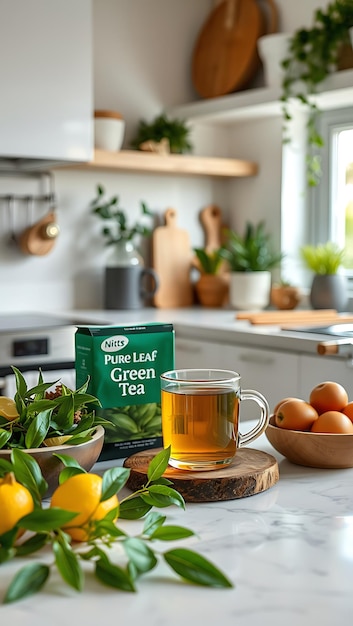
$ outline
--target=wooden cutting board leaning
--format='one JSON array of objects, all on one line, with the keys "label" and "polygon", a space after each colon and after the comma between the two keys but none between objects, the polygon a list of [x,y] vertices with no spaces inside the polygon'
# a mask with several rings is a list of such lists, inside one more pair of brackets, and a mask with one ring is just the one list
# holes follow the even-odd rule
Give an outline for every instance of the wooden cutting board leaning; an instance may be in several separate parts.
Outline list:
[{"label": "wooden cutting board leaning", "polygon": [[153,267],[157,274],[159,279],[159,287],[154,297],[154,303],[156,307],[165,308],[174,308],[192,306],[194,299],[194,294],[190,274],[193,254],[190,241],[189,235],[187,231],[177,226],[177,212],[174,208],[169,208],[164,212],[165,225],[155,228],[152,238],[152,261]]},{"label": "wooden cutting board leaning", "polygon": [[267,5],[270,15],[267,21],[262,5],[255,0],[224,0],[213,9],[200,32],[194,49],[192,63],[192,79],[194,87],[199,95],[206,98],[224,95],[241,89],[252,79],[261,63],[257,51],[257,39],[266,33],[277,32],[277,10],[273,0],[267,0]]}]

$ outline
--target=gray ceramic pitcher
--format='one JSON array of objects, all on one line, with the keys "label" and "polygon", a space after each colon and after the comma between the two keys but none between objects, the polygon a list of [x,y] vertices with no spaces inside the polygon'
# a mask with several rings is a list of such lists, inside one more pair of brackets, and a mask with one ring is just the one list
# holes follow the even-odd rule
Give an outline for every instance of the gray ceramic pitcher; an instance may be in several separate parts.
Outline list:
[{"label": "gray ceramic pitcher", "polygon": [[143,308],[148,300],[157,292],[159,281],[156,273],[153,269],[138,265],[126,267],[106,267],[105,272],[105,309],[136,309]]}]

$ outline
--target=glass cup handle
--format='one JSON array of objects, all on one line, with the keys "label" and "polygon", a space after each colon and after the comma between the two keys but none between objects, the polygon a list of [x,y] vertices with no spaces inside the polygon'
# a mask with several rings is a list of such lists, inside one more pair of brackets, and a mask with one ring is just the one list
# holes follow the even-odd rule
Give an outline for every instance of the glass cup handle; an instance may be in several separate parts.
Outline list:
[{"label": "glass cup handle", "polygon": [[270,414],[269,405],[265,397],[261,393],[254,390],[242,390],[240,393],[240,401],[248,400],[252,400],[256,402],[260,408],[261,414],[258,422],[253,429],[248,432],[244,435],[239,432],[238,439],[238,447],[241,447],[251,442],[260,436],[265,430],[269,422],[269,418]]}]

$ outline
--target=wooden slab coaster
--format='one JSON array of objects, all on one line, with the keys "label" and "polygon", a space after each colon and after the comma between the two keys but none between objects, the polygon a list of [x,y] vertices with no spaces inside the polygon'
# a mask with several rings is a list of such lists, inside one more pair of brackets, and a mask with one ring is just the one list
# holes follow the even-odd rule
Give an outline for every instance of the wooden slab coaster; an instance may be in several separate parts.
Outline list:
[{"label": "wooden slab coaster", "polygon": [[[230,500],[250,496],[264,491],[276,484],[279,479],[279,469],[276,459],[270,454],[254,449],[244,447],[238,450],[232,463],[227,467],[217,470],[199,472],[184,470],[179,470],[169,466],[163,475],[173,482],[173,487],[182,495],[186,502],[206,502]],[[131,469],[127,485],[132,491],[139,489],[147,482],[147,474],[148,464],[160,450],[146,450],[135,454],[127,458],[124,462],[124,466]]]}]

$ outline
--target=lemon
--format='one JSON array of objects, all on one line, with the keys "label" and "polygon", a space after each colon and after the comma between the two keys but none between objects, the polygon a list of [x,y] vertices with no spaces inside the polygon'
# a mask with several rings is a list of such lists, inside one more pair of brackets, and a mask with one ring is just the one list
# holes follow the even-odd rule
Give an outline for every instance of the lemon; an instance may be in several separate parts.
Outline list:
[{"label": "lemon", "polygon": [[15,401],[11,398],[4,396],[0,396],[0,416],[4,417],[6,420],[11,421],[19,417],[18,411],[17,410]]},{"label": "lemon", "polygon": [[28,489],[16,481],[14,474],[11,472],[2,479],[0,479],[0,535],[12,529],[22,517],[32,512],[34,508],[33,499]]},{"label": "lemon", "polygon": [[48,447],[63,445],[64,444],[72,438],[72,435],[61,435],[63,436],[59,436],[48,438],[46,438],[43,442],[44,445]]},{"label": "lemon", "polygon": [[88,531],[87,527],[90,521],[102,519],[111,510],[119,506],[119,502],[116,494],[104,501],[100,502],[102,491],[102,477],[92,473],[81,473],[70,477],[63,483],[56,488],[52,495],[50,505],[52,507],[57,507],[77,513],[76,517],[62,527],[75,541],[86,541],[88,538]]}]

